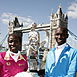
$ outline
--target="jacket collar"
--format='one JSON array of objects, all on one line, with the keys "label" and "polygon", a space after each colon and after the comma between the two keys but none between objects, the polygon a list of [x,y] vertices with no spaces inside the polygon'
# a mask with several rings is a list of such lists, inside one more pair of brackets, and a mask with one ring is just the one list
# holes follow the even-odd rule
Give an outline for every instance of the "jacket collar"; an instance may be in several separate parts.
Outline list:
[{"label": "jacket collar", "polygon": [[70,47],[71,46],[66,43],[66,45],[63,50],[60,56],[69,51]]},{"label": "jacket collar", "polygon": [[[68,49],[70,49],[70,46],[67,42],[66,45],[62,51],[61,54],[62,55],[67,52]],[[52,50],[55,55],[56,46],[52,49]]]},{"label": "jacket collar", "polygon": [[[64,49],[67,49],[71,46],[67,43],[65,43],[65,45]],[[56,44],[55,47],[54,46],[53,51],[56,50]]]},{"label": "jacket collar", "polygon": [[[5,55],[4,60],[14,60],[10,55],[10,51],[8,50]],[[20,52],[18,59],[19,60],[23,60],[21,59],[25,60],[23,56],[22,56]]]}]

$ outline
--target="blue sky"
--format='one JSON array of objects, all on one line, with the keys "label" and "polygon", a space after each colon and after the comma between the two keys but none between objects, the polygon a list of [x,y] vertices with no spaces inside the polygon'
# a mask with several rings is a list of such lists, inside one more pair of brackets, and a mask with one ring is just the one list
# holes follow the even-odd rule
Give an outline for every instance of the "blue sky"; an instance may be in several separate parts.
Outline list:
[{"label": "blue sky", "polygon": [[77,34],[77,0],[0,0],[0,34],[1,32],[0,37],[0,41],[3,39],[8,32],[8,23],[9,21],[13,21],[15,16],[17,16],[21,24],[23,21],[24,26],[25,26],[32,23],[32,22],[36,22],[38,24],[44,23],[46,24],[50,23],[51,8],[52,10],[53,8],[53,12],[56,13],[60,4],[61,4],[62,10],[64,14],[67,13],[68,15],[68,26],[69,30],[71,30],[76,36]]}]

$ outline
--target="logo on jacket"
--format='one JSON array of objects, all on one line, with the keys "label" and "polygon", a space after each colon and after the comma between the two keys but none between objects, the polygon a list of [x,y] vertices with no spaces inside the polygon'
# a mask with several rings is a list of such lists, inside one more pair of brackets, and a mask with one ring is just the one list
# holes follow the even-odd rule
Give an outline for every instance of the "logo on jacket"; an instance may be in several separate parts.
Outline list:
[{"label": "logo on jacket", "polygon": [[19,66],[23,66],[25,64],[18,64]]},{"label": "logo on jacket", "polygon": [[9,66],[12,64],[10,62],[6,62],[6,65]]}]

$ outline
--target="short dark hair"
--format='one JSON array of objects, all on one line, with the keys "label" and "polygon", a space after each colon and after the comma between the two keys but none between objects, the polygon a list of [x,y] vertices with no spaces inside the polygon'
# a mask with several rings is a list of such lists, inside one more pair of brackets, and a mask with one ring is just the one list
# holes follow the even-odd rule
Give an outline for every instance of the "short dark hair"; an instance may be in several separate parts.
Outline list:
[{"label": "short dark hair", "polygon": [[20,44],[22,41],[22,40],[20,36],[16,33],[13,33],[11,34],[8,35],[8,40],[9,42],[9,37],[12,36],[16,36],[19,40]]},{"label": "short dark hair", "polygon": [[64,33],[68,34],[68,29],[67,28],[63,26],[59,26],[56,30],[56,32],[58,28],[59,28],[63,29]]}]

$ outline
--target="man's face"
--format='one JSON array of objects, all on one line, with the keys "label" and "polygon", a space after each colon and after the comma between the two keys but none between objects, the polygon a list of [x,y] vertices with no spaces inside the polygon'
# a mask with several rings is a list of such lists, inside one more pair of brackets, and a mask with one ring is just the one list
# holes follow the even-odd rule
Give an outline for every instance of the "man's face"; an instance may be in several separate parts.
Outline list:
[{"label": "man's face", "polygon": [[10,37],[9,35],[8,42],[8,46],[10,50],[11,51],[15,53],[17,53],[20,47],[20,42],[17,36],[15,35],[11,35]]},{"label": "man's face", "polygon": [[59,44],[57,45],[61,45],[65,43],[67,38],[68,38],[68,35],[65,29],[61,27],[60,27],[56,30],[55,35],[56,42]]}]

